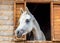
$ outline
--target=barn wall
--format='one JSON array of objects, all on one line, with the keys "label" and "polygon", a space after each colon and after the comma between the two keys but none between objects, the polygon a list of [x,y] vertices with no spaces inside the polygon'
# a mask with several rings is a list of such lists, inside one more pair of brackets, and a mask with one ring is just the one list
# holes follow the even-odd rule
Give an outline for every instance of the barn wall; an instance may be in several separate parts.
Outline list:
[{"label": "barn wall", "polygon": [[56,41],[60,41],[60,5],[53,5],[53,8],[54,12],[53,10],[54,18],[53,16],[54,21],[53,19],[54,23],[53,24],[54,26],[54,30],[53,28],[54,32],[54,40]]},{"label": "barn wall", "polygon": [[[15,42],[13,41],[14,37],[13,39],[14,35],[13,37],[14,24],[13,20],[14,16],[14,0],[0,0],[0,43],[31,43],[29,42],[34,43],[53,43],[51,42],[43,42],[31,41],[30,42],[28,41],[23,42],[25,41],[18,42]],[[56,43],[58,42],[53,42]],[[58,43],[60,43],[59,41]]]},{"label": "barn wall", "polygon": [[7,42],[8,43],[7,41],[9,41],[13,40],[13,28],[14,30],[13,23],[13,13],[14,15],[13,10],[13,2],[15,1],[11,0],[0,0],[0,43],[6,42],[5,43]]},{"label": "barn wall", "polygon": [[15,42],[14,39],[14,34],[13,36],[14,31],[13,33],[14,29],[14,0],[0,0],[0,43],[24,43],[24,41],[19,42]]}]

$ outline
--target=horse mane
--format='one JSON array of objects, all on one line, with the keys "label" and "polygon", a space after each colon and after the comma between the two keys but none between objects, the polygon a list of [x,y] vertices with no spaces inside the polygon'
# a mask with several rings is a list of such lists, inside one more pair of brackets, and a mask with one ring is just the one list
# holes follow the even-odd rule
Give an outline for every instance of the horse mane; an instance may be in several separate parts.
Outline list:
[{"label": "horse mane", "polygon": [[[33,15],[32,15],[28,9],[29,8],[26,8],[28,13],[31,17],[33,21],[34,24],[38,30],[39,32],[40,30],[42,37],[41,35],[42,39],[40,40],[46,40],[44,35],[41,29],[40,28],[40,27],[37,21]],[[34,31],[33,29],[32,32]]]},{"label": "horse mane", "polygon": [[41,28],[40,27],[36,19],[35,18],[28,9],[26,6],[27,12],[32,18],[33,20],[33,22],[36,26],[37,28]]}]

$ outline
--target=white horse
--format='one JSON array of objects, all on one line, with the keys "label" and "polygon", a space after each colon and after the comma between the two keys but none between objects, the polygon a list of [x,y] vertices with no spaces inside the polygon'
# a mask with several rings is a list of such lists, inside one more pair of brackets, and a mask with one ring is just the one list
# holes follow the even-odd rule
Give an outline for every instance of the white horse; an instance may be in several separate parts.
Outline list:
[{"label": "white horse", "polygon": [[23,11],[22,7],[20,10],[21,11],[21,15],[19,21],[18,20],[19,24],[19,25],[15,31],[15,35],[19,38],[23,35],[25,35],[30,32],[32,31],[34,36],[34,40],[38,40],[45,41],[46,40],[45,36],[41,30],[38,23],[35,18],[30,12],[27,7],[25,11]]}]

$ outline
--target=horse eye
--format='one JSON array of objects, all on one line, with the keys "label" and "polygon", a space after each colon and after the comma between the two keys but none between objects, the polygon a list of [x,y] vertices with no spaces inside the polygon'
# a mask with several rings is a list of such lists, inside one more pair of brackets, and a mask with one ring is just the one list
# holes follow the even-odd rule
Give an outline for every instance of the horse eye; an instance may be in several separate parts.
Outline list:
[{"label": "horse eye", "polygon": [[26,23],[29,23],[30,22],[29,19],[26,19]]}]

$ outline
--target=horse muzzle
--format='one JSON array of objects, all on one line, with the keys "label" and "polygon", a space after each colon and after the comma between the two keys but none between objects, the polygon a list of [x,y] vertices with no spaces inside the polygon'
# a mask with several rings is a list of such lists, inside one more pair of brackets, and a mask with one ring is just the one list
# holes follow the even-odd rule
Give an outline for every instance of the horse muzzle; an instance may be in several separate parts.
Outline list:
[{"label": "horse muzzle", "polygon": [[17,31],[17,37],[20,38],[22,36],[23,32],[24,31]]}]

